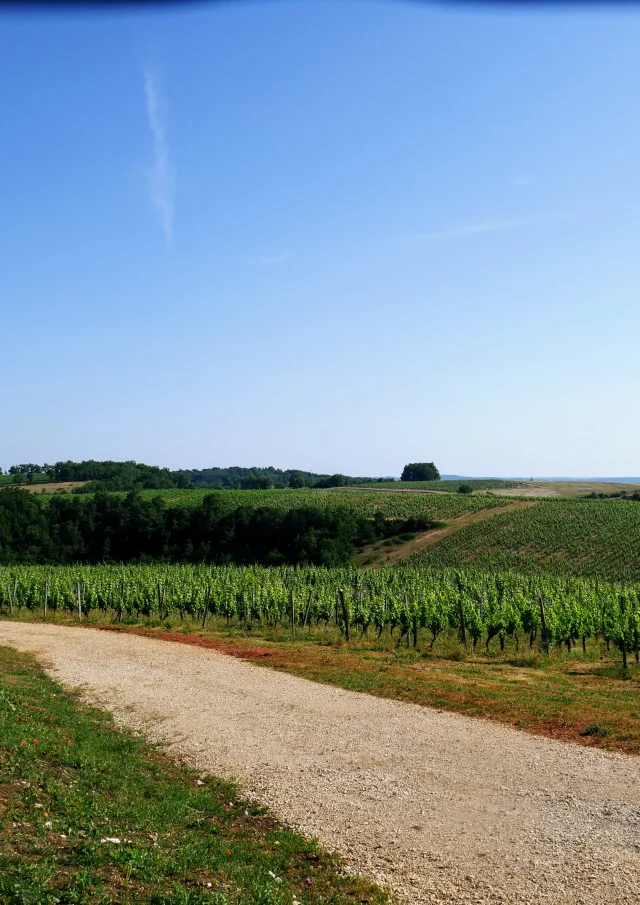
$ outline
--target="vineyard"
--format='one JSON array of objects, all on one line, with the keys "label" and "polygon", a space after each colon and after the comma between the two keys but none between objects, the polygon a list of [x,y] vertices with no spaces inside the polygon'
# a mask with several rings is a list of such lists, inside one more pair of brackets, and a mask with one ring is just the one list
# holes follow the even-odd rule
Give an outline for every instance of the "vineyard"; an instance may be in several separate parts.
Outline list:
[{"label": "vineyard", "polygon": [[469,525],[419,556],[424,565],[446,567],[472,563],[475,567],[530,572],[543,571],[550,574],[582,576],[609,581],[640,581],[640,504],[632,501],[618,500],[551,500],[539,501],[534,507],[497,514],[485,522]]},{"label": "vineyard", "polygon": [[362,484],[361,486],[381,489],[437,491],[448,493],[456,493],[461,485],[466,485],[471,487],[473,491],[485,490],[510,489],[519,487],[523,482],[489,478],[470,479],[454,479],[427,481],[380,481],[370,484]]},{"label": "vineyard", "polygon": [[52,567],[32,566],[6,567],[0,570],[0,606],[8,616],[18,617],[24,612],[47,619],[65,613],[83,620],[95,613],[119,622],[144,618],[162,621],[172,618],[198,620],[204,629],[208,619],[220,619],[246,633],[259,626],[283,627],[293,636],[335,626],[347,638],[356,633],[380,637],[384,631],[406,646],[436,645],[441,634],[454,631],[466,648],[515,645],[516,649],[535,645],[546,654],[554,646],[585,647],[591,638],[618,649],[626,666],[629,653],[638,659],[640,651],[640,588],[603,584],[593,580],[502,572],[442,570],[415,563],[403,566],[362,572],[354,569],[296,568],[289,567],[127,566]]},{"label": "vineyard", "polygon": [[[214,496],[220,502],[222,510],[229,512],[240,507],[270,507],[282,512],[304,507],[312,507],[325,510],[347,507],[355,516],[372,517],[379,512],[386,518],[408,518],[414,516],[424,516],[437,520],[451,518],[481,509],[505,505],[505,500],[484,495],[480,496],[449,494],[380,493],[375,490],[352,490],[347,487],[329,490],[303,489],[250,490],[142,490],[138,495],[144,500],[161,499],[168,508],[193,508],[201,505],[206,497]],[[109,494],[124,499],[124,493]],[[83,499],[93,494],[82,494]]]}]

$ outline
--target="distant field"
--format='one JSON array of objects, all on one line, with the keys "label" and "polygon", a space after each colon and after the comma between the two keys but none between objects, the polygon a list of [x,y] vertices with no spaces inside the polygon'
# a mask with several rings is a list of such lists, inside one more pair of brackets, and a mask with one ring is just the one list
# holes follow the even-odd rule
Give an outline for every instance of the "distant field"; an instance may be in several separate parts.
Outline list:
[{"label": "distant field", "polygon": [[632,494],[640,490],[639,484],[625,483],[574,481],[536,481],[534,482],[525,482],[508,487],[497,488],[493,491],[499,495],[582,498],[594,493],[609,495],[619,493]]},{"label": "distant field", "polygon": [[[240,490],[185,490],[181,489],[145,490],[138,492],[143,500],[161,499],[168,508],[198,508],[206,497],[215,497],[224,513],[243,507],[259,508],[266,507],[283,512],[307,507],[323,510],[350,509],[357,517],[372,518],[378,513],[389,519],[405,519],[413,517],[423,517],[438,522],[445,522],[480,510],[505,507],[513,501],[484,494],[479,495],[450,493],[437,494],[402,492],[392,493],[369,489],[334,488],[323,490],[316,489]],[[44,500],[62,493],[70,497],[73,489],[83,485],[82,481],[56,484],[42,484],[18,489],[45,495]],[[95,493],[88,493],[72,497],[79,501],[93,499]],[[126,492],[112,492],[109,496],[125,499]]]},{"label": "distant field", "polygon": [[370,484],[363,484],[358,486],[380,489],[436,491],[448,493],[456,493],[461,485],[470,485],[474,491],[504,489],[516,489],[526,482],[517,482],[488,478],[483,479],[424,481],[407,482],[397,481],[374,482]]},{"label": "distant field", "polygon": [[374,490],[354,490],[346,489],[318,490],[197,491],[181,490],[142,491],[142,497],[148,499],[159,497],[169,506],[199,506],[204,497],[214,493],[230,511],[241,506],[272,507],[282,511],[308,506],[326,509],[346,507],[351,509],[358,515],[372,517],[378,511],[388,518],[424,515],[437,519],[453,518],[468,512],[476,511],[482,508],[505,505],[503,500],[482,496],[451,494],[434,495],[401,493],[397,494],[379,493]]},{"label": "distant field", "polygon": [[[438,494],[390,493],[366,489],[337,488],[324,490],[311,489],[293,490],[219,490],[215,491],[174,489],[170,490],[144,490],[139,493],[143,499],[161,498],[168,507],[199,507],[205,497],[215,495],[229,512],[242,506],[263,507],[272,507],[284,512],[294,508],[315,507],[324,509],[349,508],[357,515],[373,517],[378,511],[388,518],[403,518],[423,515],[438,520],[444,520],[489,507],[500,507],[506,505],[506,500],[485,495]],[[127,495],[123,492],[112,494],[123,498]],[[93,494],[82,494],[82,500]]]},{"label": "distant field", "polygon": [[84,485],[86,482],[82,481],[70,482],[38,482],[31,484],[23,484],[19,485],[6,482],[0,483],[0,490],[4,490],[14,488],[27,491],[34,494],[68,494],[76,488]]},{"label": "distant field", "polygon": [[450,493],[457,492],[461,484],[471,485],[473,492],[489,491],[498,495],[508,496],[581,498],[593,493],[609,495],[619,493],[632,494],[640,489],[640,484],[627,483],[576,481],[512,481],[496,479],[470,479],[468,480],[447,480],[423,482],[407,482],[393,481],[359,485],[365,487],[386,490],[395,490],[440,492]]},{"label": "distant field", "polygon": [[421,563],[436,566],[457,566],[469,563],[479,567],[506,570],[546,572],[557,574],[586,576],[611,581],[640,581],[640,502],[613,500],[541,500],[533,507],[496,514],[493,518],[467,526],[419,555]]},{"label": "distant field", "polygon": [[[16,486],[26,484],[27,476],[25,475],[1,474],[0,477],[0,485],[7,485],[7,484]],[[48,476],[44,474],[34,474],[32,483],[47,483],[49,480]],[[17,477],[19,480],[15,481]]]}]

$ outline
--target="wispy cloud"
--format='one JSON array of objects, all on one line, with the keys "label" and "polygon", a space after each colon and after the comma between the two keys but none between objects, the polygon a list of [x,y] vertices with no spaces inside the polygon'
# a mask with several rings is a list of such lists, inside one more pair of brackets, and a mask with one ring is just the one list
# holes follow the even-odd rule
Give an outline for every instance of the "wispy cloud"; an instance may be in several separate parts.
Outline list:
[{"label": "wispy cloud", "polygon": [[170,162],[162,105],[161,83],[157,74],[152,70],[145,70],[143,74],[147,116],[153,139],[154,155],[153,167],[147,172],[149,183],[151,201],[159,217],[167,248],[171,248],[174,235],[174,199],[175,185],[174,172]]},{"label": "wispy cloud", "polygon": [[402,240],[441,240],[454,239],[494,232],[515,230],[534,223],[536,218],[521,218],[519,219],[490,220],[473,223],[443,230],[413,234],[402,237]]},{"label": "wispy cloud", "polygon": [[286,262],[290,257],[288,253],[284,253],[276,255],[259,257],[258,262],[259,263],[266,266],[271,266],[281,264]]}]

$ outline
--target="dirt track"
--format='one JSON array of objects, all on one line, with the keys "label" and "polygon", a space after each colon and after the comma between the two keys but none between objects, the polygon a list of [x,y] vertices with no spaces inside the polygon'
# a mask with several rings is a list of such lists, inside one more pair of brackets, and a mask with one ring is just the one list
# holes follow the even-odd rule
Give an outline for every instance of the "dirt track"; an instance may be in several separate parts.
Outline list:
[{"label": "dirt track", "polygon": [[391,885],[407,903],[513,903],[519,905],[636,905],[640,898],[640,759],[537,738],[496,724],[336,689],[258,667],[209,650],[127,635],[56,626],[0,621],[0,641],[39,654],[54,677],[70,686],[83,686],[86,698],[112,710],[121,722],[169,745],[170,750],[207,771],[237,779],[244,790],[268,803],[278,817],[344,854],[352,868]]},{"label": "dirt track", "polygon": [[478,510],[449,520],[446,527],[432,530],[419,534],[414,538],[406,543],[391,548],[382,546],[364,548],[358,555],[357,560],[358,564],[377,565],[391,565],[426,548],[439,542],[451,534],[475,522],[484,520],[511,510],[530,507],[537,504],[533,501],[518,501],[502,506]]}]

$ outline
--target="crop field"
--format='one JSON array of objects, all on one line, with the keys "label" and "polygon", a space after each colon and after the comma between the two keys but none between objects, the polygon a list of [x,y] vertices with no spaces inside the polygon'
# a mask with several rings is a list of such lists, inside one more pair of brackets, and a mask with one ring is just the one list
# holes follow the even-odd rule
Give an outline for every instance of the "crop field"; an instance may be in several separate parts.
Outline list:
[{"label": "crop field", "polygon": [[476,567],[590,577],[610,581],[636,582],[640,580],[640,502],[613,499],[609,500],[543,500],[529,508],[509,511],[480,523],[472,524],[451,535],[419,556],[424,565],[450,567],[470,563]]},{"label": "crop field", "polygon": [[[205,497],[215,495],[228,512],[243,506],[260,507],[271,507],[282,512],[297,508],[310,507],[324,509],[349,508],[356,516],[373,517],[378,511],[388,518],[407,518],[413,516],[424,516],[437,520],[457,517],[466,513],[486,508],[504,506],[507,501],[487,496],[464,495],[455,493],[445,494],[380,493],[375,490],[357,490],[339,488],[328,490],[305,489],[301,490],[220,490],[216,491],[194,490],[142,490],[139,495],[145,500],[160,498],[168,507],[199,507]],[[113,494],[123,498],[126,493]]]},{"label": "crop field", "polygon": [[0,486],[10,485],[17,486],[27,486],[34,483],[47,483],[51,480],[46,474],[32,474],[30,483],[27,479],[27,475],[23,474],[13,475],[15,474],[0,474]]},{"label": "crop field", "polygon": [[488,478],[480,478],[478,479],[444,480],[430,481],[415,481],[409,482],[397,481],[377,482],[370,484],[364,484],[359,486],[381,489],[434,491],[449,493],[457,492],[461,485],[469,485],[473,491],[504,489],[516,489],[521,486],[523,482],[518,482]]},{"label": "crop field", "polygon": [[143,616],[161,621],[174,616],[196,618],[205,626],[208,618],[216,616],[249,632],[255,625],[284,626],[293,632],[334,625],[349,639],[350,632],[390,634],[397,630],[399,641],[415,647],[428,643],[432,649],[441,634],[453,629],[466,649],[499,644],[503,650],[508,639],[518,648],[536,643],[545,653],[553,646],[566,646],[568,652],[579,643],[586,652],[587,641],[600,638],[617,648],[626,667],[628,654],[640,659],[640,586],[623,587],[588,580],[477,570],[463,572],[429,568],[411,560],[407,565],[364,572],[352,568],[197,566],[104,566],[60,567],[26,566],[0,569],[0,605],[7,615],[19,616],[22,611],[53,617],[59,612],[85,617],[96,611],[117,621]]},{"label": "crop field", "polygon": [[77,488],[83,486],[86,482],[82,481],[70,482],[47,482],[37,481],[31,484],[22,484],[18,485],[6,482],[0,485],[0,490],[10,490],[14,488],[45,497],[49,495],[69,494]]},{"label": "crop field", "polygon": [[640,674],[640,587],[545,575],[433,569],[408,561],[407,565],[373,570],[276,567],[136,566],[45,567],[27,566],[0,569],[0,614],[4,619],[74,624],[157,636],[176,642],[213,648],[253,662],[327,684],[503,722],[537,734],[640,754],[640,716],[637,705]]}]

